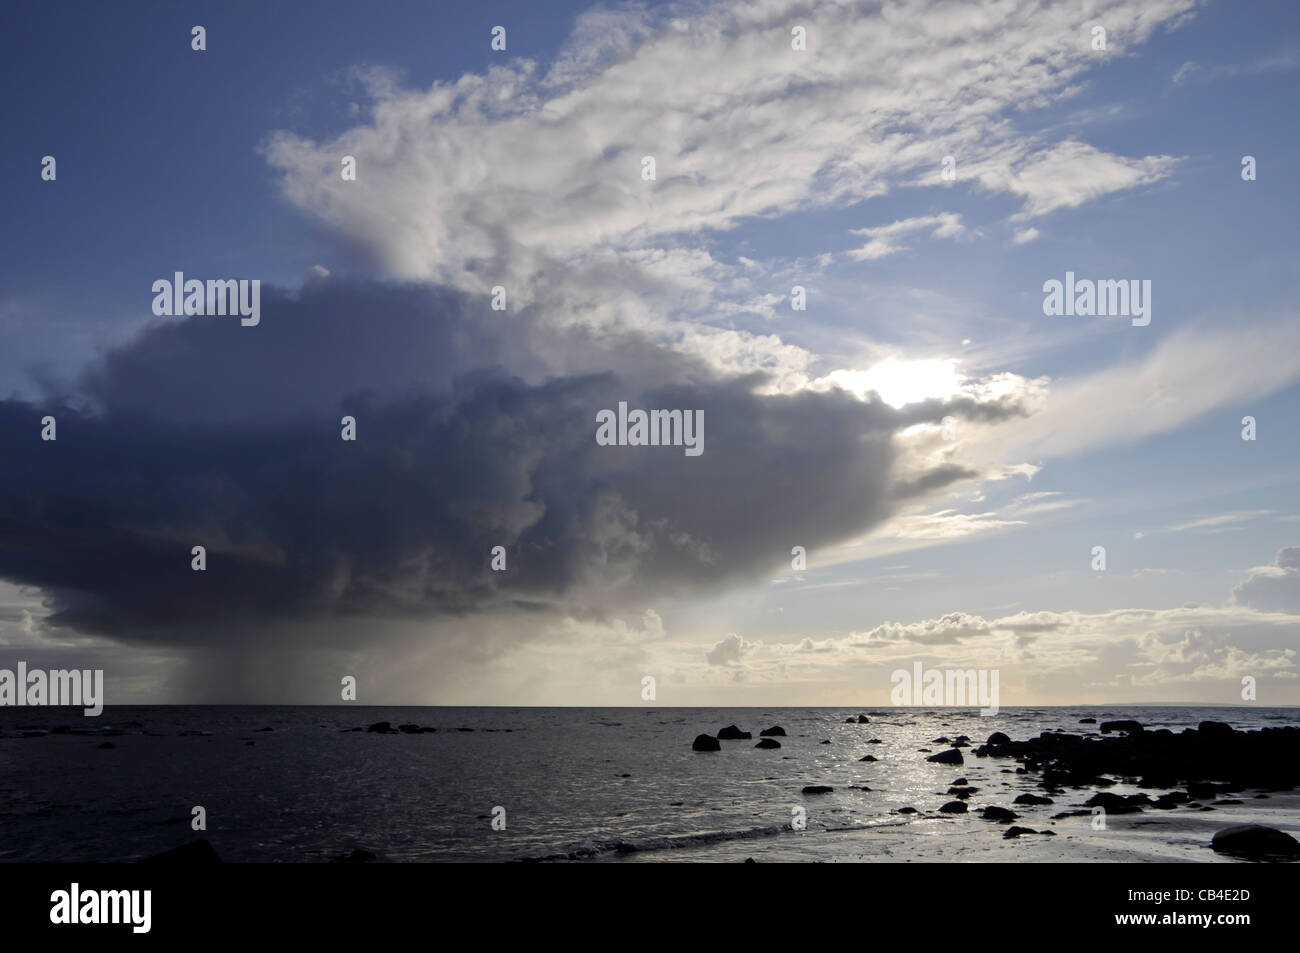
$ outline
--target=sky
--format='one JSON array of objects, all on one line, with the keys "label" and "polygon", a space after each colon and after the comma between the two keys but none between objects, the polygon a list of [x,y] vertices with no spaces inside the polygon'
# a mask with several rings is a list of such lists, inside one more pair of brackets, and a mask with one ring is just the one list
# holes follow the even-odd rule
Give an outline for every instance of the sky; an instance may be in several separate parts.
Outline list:
[{"label": "sky", "polygon": [[[346,675],[369,704],[642,705],[648,676],[658,705],[883,705],[899,668],[997,669],[1003,706],[1239,701],[1248,676],[1262,705],[1300,705],[1300,454],[1295,410],[1300,392],[1294,107],[1300,87],[1300,11],[1292,3],[1177,0],[819,3],[773,1],[656,4],[225,3],[12,5],[0,68],[5,143],[0,166],[0,666],[104,668],[109,702],[336,703]],[[702,411],[705,449],[597,445],[596,415],[619,406]],[[185,277],[261,281],[260,318],[154,314],[153,283]],[[1045,284],[1067,277],[1149,287],[1147,317],[1044,313]]]}]

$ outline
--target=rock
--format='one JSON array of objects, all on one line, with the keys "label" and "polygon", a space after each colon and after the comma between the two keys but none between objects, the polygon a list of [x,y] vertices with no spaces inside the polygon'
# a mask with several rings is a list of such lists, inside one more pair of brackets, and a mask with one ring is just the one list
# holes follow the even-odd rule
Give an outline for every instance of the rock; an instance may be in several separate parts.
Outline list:
[{"label": "rock", "polygon": [[867,755],[859,759],[860,762],[875,762],[879,759],[871,755]]},{"label": "rock", "polygon": [[986,743],[989,747],[1006,745],[1010,744],[1011,739],[1004,733],[999,731],[991,734],[988,738]]},{"label": "rock", "polygon": [[1233,728],[1229,725],[1225,723],[1210,721],[1201,721],[1198,726],[1198,732],[1203,738],[1210,739],[1218,739],[1231,737],[1234,732]]},{"label": "rock", "polygon": [[990,820],[1002,823],[1008,823],[1013,820],[1017,819],[1020,815],[1008,809],[997,806],[986,806],[982,812],[983,819]]},{"label": "rock", "polygon": [[1035,795],[1031,793],[1026,793],[1018,796],[1014,799],[1014,803],[1018,804],[1035,805],[1052,805],[1054,802],[1052,798]]},{"label": "rock", "polygon": [[117,748],[115,744],[111,742],[105,741],[98,745],[97,747],[104,750]]},{"label": "rock", "polygon": [[693,740],[692,749],[695,751],[703,751],[708,752],[721,750],[721,745],[717,739],[707,734],[700,734]]},{"label": "rock", "polygon": [[957,800],[946,803],[939,808],[939,812],[954,814],[963,814],[968,812],[968,805],[963,801]]},{"label": "rock", "polygon": [[1117,814],[1136,813],[1141,811],[1143,805],[1149,803],[1149,798],[1144,794],[1139,794],[1128,797],[1108,792],[1100,792],[1085,801],[1084,805],[1088,807],[1101,807],[1109,814]]},{"label": "rock", "polygon": [[781,748],[781,744],[777,741],[769,737],[770,738],[763,738],[753,747],[760,749],[777,749]]},{"label": "rock", "polygon": [[1144,728],[1141,723],[1135,720],[1117,720],[1100,723],[1100,731],[1104,734],[1114,731],[1121,731],[1134,734],[1143,732]]},{"label": "rock", "polygon": [[760,731],[760,737],[782,737],[786,736],[785,730],[779,726],[773,726],[771,727]]},{"label": "rock", "polygon": [[222,862],[208,840],[200,839],[161,853],[148,856],[141,858],[140,863],[171,865],[204,865]]},{"label": "rock", "polygon": [[372,724],[367,727],[366,731],[372,733],[394,733],[391,723],[386,721],[382,721]]},{"label": "rock", "polygon": [[1300,843],[1288,833],[1262,825],[1246,824],[1227,827],[1215,832],[1210,846],[1216,851],[1245,858],[1262,860],[1300,857]]},{"label": "rock", "polygon": [[964,764],[964,759],[960,750],[953,748],[927,757],[926,761],[929,762],[950,765],[959,765]]},{"label": "rock", "polygon": [[964,785],[968,783],[967,779],[964,776],[959,778],[955,779],[951,782],[954,785]]},{"label": "rock", "polygon": [[419,725],[415,724],[404,724],[398,726],[398,731],[402,733],[413,734],[421,733],[421,729]]},{"label": "rock", "polygon": [[950,744],[952,740],[945,736],[941,736],[937,738],[932,740],[931,744]]},{"label": "rock", "polygon": [[855,721],[859,724],[867,724],[871,721],[867,716],[860,714]]},{"label": "rock", "polygon": [[812,795],[830,793],[835,789],[831,786],[819,785],[809,785],[802,788],[802,794],[807,795]]},{"label": "rock", "polygon": [[363,863],[376,861],[378,858],[376,854],[367,850],[357,848],[346,854],[337,855],[331,858],[331,863]]},{"label": "rock", "polygon": [[903,814],[913,814],[917,813],[917,809],[913,807],[907,806],[908,807],[899,808],[896,813]]},{"label": "rock", "polygon": [[1093,718],[1083,718],[1078,720],[1080,724],[1097,724],[1097,719]]},{"label": "rock", "polygon": [[732,724],[720,730],[717,734],[717,740],[748,740],[752,738],[752,733],[740,730],[736,725]]},{"label": "rock", "polygon": [[1037,833],[1035,830],[1018,826],[1013,826],[1004,831],[1003,839],[1011,839],[1016,838],[1024,834],[1033,834]]}]

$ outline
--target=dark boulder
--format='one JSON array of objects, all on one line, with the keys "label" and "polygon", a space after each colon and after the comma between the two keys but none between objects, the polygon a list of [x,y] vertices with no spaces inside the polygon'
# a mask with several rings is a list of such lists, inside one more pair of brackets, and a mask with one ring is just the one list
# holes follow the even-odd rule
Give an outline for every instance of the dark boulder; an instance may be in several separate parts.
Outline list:
[{"label": "dark boulder", "polygon": [[1079,724],[1097,724],[1097,719],[1089,717],[1090,718],[1085,718],[1079,719]]},{"label": "dark boulder", "polygon": [[968,812],[968,805],[963,801],[957,800],[946,803],[939,808],[939,812],[954,814],[963,814]]},{"label": "dark boulder", "polygon": [[1052,798],[1040,796],[1030,793],[1026,793],[1018,796],[1014,799],[1014,803],[1028,805],[1052,805],[1054,802]]},{"label": "dark boulder", "polygon": [[953,748],[927,757],[926,761],[929,762],[950,765],[959,765],[964,764],[964,759],[960,750]]},{"label": "dark boulder", "polygon": [[786,732],[781,726],[773,726],[771,727],[760,731],[760,737],[782,737],[786,736]]},{"label": "dark boulder", "polygon": [[1025,834],[1033,834],[1037,833],[1035,830],[1018,826],[1013,826],[1004,831],[1003,839],[1013,839]]},{"label": "dark boulder", "polygon": [[391,733],[395,730],[392,727],[390,722],[384,721],[383,721],[372,724],[365,730],[372,733]]},{"label": "dark boulder", "polygon": [[811,795],[831,793],[835,789],[831,786],[821,785],[809,785],[802,788],[802,794],[807,795]]},{"label": "dark boulder", "polygon": [[1144,794],[1139,794],[1128,797],[1108,792],[1099,792],[1084,802],[1086,807],[1101,807],[1109,814],[1117,814],[1136,813],[1141,812],[1142,806],[1149,803],[1149,798]]},{"label": "dark boulder", "polygon": [[986,743],[989,747],[1010,745],[1011,739],[1004,733],[999,731],[991,734],[988,738]]},{"label": "dark boulder", "polygon": [[706,734],[701,734],[696,737],[693,742],[692,747],[693,751],[713,752],[721,750],[721,745],[717,739]]},{"label": "dark boulder", "polygon": [[717,734],[717,740],[750,740],[753,735],[749,732],[743,731],[733,724],[721,729]]},{"label": "dark boulder", "polygon": [[1101,723],[1100,730],[1103,734],[1115,731],[1121,731],[1133,734],[1144,732],[1144,728],[1141,723],[1135,720],[1116,720]]},{"label": "dark boulder", "polygon": [[761,749],[777,749],[781,748],[781,743],[771,738],[763,738],[753,747]]},{"label": "dark boulder", "polygon": [[1013,820],[1017,819],[1020,815],[1015,812],[1005,808],[997,806],[986,806],[982,812],[983,819],[990,820],[1002,823],[1008,823]]},{"label": "dark boulder", "polygon": [[1300,843],[1291,835],[1273,828],[1252,824],[1226,827],[1215,833],[1210,846],[1216,851],[1248,859],[1288,859],[1300,856]]},{"label": "dark boulder", "polygon": [[1229,725],[1225,723],[1210,721],[1201,721],[1198,726],[1198,731],[1201,736],[1207,739],[1218,739],[1231,737],[1234,732],[1233,728]]},{"label": "dark boulder", "polygon": [[879,759],[871,755],[867,755],[859,759],[860,762],[875,762]]}]

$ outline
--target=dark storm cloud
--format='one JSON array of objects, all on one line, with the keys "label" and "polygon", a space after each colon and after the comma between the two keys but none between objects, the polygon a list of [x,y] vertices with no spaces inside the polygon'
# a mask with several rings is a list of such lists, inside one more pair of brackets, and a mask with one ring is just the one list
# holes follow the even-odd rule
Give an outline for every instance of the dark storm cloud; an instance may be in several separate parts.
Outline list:
[{"label": "dark storm cloud", "polygon": [[[260,326],[244,329],[235,318],[193,318],[157,325],[87,370],[78,389],[57,403],[0,402],[0,577],[41,588],[53,613],[49,623],[132,641],[218,644],[246,631],[309,633],[312,619],[445,618],[497,607],[563,606],[579,612],[611,609],[647,596],[715,586],[766,571],[788,559],[792,545],[816,548],[882,520],[901,491],[890,485],[894,433],[919,417],[837,391],[765,397],[754,392],[761,378],[723,378],[695,360],[631,335],[602,340],[540,327],[531,315],[495,316],[481,304],[425,287],[331,282],[313,282],[296,295],[265,293]],[[602,447],[595,444],[596,413],[623,400],[633,407],[704,411],[705,453],[688,458],[679,447]],[[959,479],[966,471],[949,468],[910,477],[909,493]],[[547,377],[541,353],[557,354],[588,371]],[[58,440],[40,441],[40,418],[48,413],[58,420]],[[490,571],[490,549],[506,546],[509,571]],[[357,442],[339,439],[343,414],[357,418]],[[194,544],[208,548],[206,573],[189,568]],[[953,405],[935,405],[924,417],[953,413]]]}]

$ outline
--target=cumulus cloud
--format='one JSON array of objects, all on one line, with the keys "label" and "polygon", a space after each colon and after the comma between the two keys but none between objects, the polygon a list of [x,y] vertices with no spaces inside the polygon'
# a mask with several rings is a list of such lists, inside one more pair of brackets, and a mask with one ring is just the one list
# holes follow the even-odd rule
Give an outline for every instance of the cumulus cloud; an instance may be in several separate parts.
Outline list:
[{"label": "cumulus cloud", "polygon": [[1236,604],[1253,608],[1261,611],[1300,613],[1300,547],[1287,547],[1277,553],[1272,564],[1253,569],[1245,580],[1238,584],[1233,591],[1233,600]]},{"label": "cumulus cloud", "polygon": [[[878,522],[922,483],[898,484],[893,471],[895,434],[922,420],[963,410],[941,402],[901,411],[836,390],[759,394],[762,375],[728,375],[634,335],[594,338],[577,328],[559,336],[526,313],[494,321],[461,295],[420,286],[348,283],[321,278],[292,295],[264,289],[261,326],[248,330],[227,319],[199,317],[158,325],[87,369],[77,390],[45,404],[0,401],[0,451],[10,463],[0,475],[0,577],[41,588],[51,610],[47,623],[136,642],[213,643],[283,626],[286,639],[311,639],[310,620],[444,618],[485,611],[528,608],[613,613],[660,596],[757,578],[783,559],[793,537],[817,546]],[[631,407],[702,409],[706,452],[695,458],[669,447],[599,447],[594,440],[596,413],[624,401]],[[58,440],[39,444],[39,420],[46,413],[58,418]],[[506,573],[489,570],[489,551],[499,545],[509,553]],[[921,481],[940,486],[963,473],[938,466]],[[207,547],[208,570],[191,571],[190,548]],[[356,418],[357,441],[340,440],[340,419]],[[550,366],[538,356],[549,348],[566,358]],[[584,370],[549,372],[564,361]]]},{"label": "cumulus cloud", "polygon": [[718,642],[706,654],[706,658],[709,665],[719,666],[738,665],[746,656],[751,654],[761,647],[761,643],[751,642],[732,632]]}]

